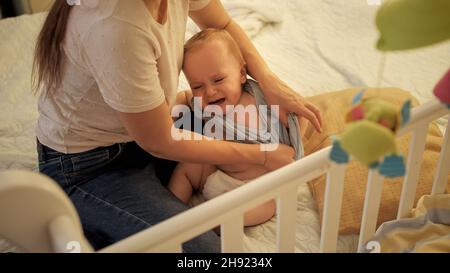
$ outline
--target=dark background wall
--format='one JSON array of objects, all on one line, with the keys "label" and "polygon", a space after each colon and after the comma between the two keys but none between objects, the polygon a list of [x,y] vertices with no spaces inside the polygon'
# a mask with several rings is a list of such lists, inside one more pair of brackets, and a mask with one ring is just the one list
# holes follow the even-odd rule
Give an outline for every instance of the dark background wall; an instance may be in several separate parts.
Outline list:
[{"label": "dark background wall", "polygon": [[1,0],[0,3],[0,7],[2,14],[2,16],[3,18],[8,17],[15,16],[16,14],[13,4],[11,0]]},{"label": "dark background wall", "polygon": [[30,6],[28,1],[24,0],[0,0],[0,6],[1,14],[3,18],[17,16],[26,13],[30,13]]}]

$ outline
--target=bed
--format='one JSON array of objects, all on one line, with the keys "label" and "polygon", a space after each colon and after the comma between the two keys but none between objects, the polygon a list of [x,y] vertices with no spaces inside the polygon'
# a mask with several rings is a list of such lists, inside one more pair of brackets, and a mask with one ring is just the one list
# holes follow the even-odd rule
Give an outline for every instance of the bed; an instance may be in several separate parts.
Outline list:
[{"label": "bed", "polygon": [[[278,1],[251,1],[223,0],[224,5],[249,34],[258,49],[275,73],[292,87],[306,97],[349,88],[380,87],[395,87],[409,91],[422,103],[431,100],[433,87],[450,65],[450,42],[444,43],[410,52],[390,53],[385,56],[386,64],[382,78],[379,74],[379,65],[383,56],[374,47],[377,37],[374,21],[377,6],[366,0]],[[0,21],[0,108],[3,112],[0,116],[0,170],[21,169],[36,171],[37,165],[35,146],[34,128],[37,115],[36,98],[31,94],[30,80],[33,49],[36,36],[45,17],[44,12]],[[296,227],[294,252],[319,252],[321,231],[320,220],[316,205],[307,184],[303,183],[299,186],[296,196],[295,217]],[[275,218],[267,223],[256,227],[246,228],[243,237],[243,250],[249,252],[273,252],[277,250],[277,223]],[[358,247],[358,236],[354,235],[338,236],[337,252],[354,252]],[[440,129],[444,133],[447,121],[444,117],[438,121]],[[180,76],[180,90],[188,88],[185,79]],[[196,30],[191,21],[188,26],[187,37]],[[8,245],[3,241],[4,249]]]}]

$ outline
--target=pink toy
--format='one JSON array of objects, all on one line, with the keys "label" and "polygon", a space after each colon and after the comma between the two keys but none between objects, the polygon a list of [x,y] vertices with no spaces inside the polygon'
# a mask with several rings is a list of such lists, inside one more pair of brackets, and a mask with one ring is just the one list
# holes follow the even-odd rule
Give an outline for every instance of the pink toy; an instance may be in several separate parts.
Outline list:
[{"label": "pink toy", "polygon": [[360,120],[364,118],[364,111],[362,106],[357,106],[359,107],[355,107],[351,112],[353,120]]},{"label": "pink toy", "polygon": [[439,81],[434,90],[435,95],[441,102],[445,104],[450,108],[450,69],[449,69],[442,79]]}]

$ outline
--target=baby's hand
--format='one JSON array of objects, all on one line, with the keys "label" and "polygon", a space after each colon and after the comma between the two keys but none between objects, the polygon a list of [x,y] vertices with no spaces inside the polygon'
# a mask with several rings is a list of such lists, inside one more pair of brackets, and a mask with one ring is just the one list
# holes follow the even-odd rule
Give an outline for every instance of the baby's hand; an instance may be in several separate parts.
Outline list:
[{"label": "baby's hand", "polygon": [[294,162],[294,158],[295,152],[293,148],[287,145],[282,144],[278,144],[278,145],[277,149],[273,150],[269,150],[265,152],[266,156],[264,166],[268,171],[272,171]]}]

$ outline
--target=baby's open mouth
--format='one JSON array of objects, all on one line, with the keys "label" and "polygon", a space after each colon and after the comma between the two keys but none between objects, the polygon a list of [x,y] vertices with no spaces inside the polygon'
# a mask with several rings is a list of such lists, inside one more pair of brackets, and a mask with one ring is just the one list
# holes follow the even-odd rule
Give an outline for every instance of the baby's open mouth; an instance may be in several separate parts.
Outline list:
[{"label": "baby's open mouth", "polygon": [[210,102],[209,105],[219,105],[223,103],[224,101],[225,103],[225,98],[221,98],[223,99],[219,99],[215,101]]}]

